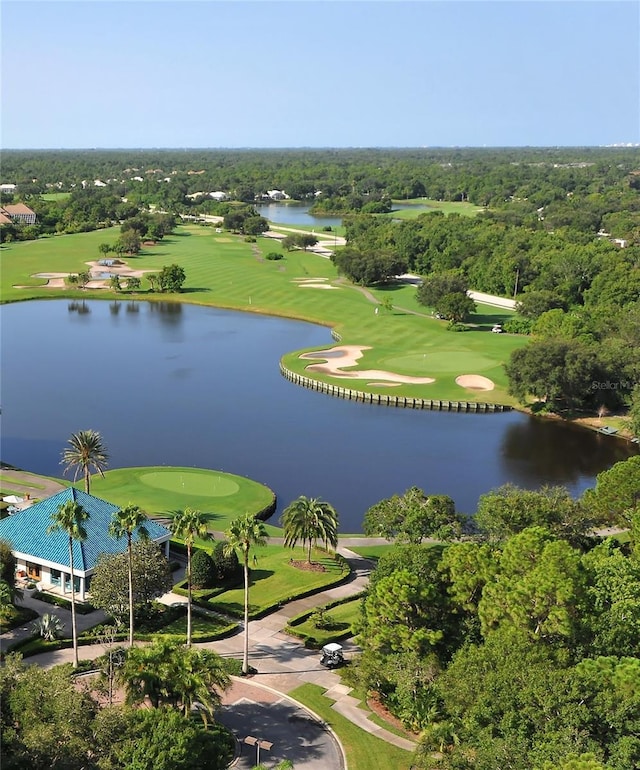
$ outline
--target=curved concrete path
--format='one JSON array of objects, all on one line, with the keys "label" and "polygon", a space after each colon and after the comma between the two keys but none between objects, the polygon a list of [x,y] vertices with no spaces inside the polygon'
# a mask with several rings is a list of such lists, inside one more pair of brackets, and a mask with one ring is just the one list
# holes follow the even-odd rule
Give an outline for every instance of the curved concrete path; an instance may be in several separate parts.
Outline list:
[{"label": "curved concrete path", "polygon": [[65,489],[65,486],[54,480],[45,477],[19,470],[5,467],[0,467],[0,487],[6,495],[11,494],[16,494],[22,496],[29,494],[32,499],[48,498]]}]

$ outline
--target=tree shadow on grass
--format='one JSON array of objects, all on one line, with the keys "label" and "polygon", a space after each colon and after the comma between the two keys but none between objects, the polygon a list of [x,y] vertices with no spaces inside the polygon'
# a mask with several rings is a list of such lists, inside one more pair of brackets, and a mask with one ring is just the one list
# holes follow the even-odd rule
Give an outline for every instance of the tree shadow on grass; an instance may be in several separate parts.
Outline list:
[{"label": "tree shadow on grass", "polygon": [[183,288],[180,293],[183,294],[187,294],[199,292],[207,292],[207,293],[211,292],[211,289],[207,287],[189,287],[187,288]]},{"label": "tree shadow on grass", "polygon": [[274,570],[270,570],[251,568],[250,571],[250,585],[253,585],[258,582],[269,578],[274,574]]},{"label": "tree shadow on grass", "polygon": [[508,314],[503,314],[498,311],[494,313],[475,313],[471,315],[469,322],[470,330],[479,331],[489,331],[497,324],[502,325],[508,321],[512,316]]},{"label": "tree shadow on grass", "polygon": [[375,285],[376,290],[387,293],[392,293],[404,288],[407,286],[407,282],[395,281],[387,283]]}]

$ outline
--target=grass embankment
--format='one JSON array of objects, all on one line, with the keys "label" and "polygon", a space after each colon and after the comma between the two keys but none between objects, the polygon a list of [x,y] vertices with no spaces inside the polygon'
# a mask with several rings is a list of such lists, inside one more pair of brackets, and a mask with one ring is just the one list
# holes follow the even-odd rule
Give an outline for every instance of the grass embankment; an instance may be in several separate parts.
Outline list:
[{"label": "grass embankment", "polygon": [[289,692],[290,696],[312,710],[332,728],[340,740],[345,752],[349,770],[371,770],[371,768],[393,768],[397,770],[410,770],[412,757],[412,753],[392,745],[381,739],[361,729],[331,708],[334,701],[325,696],[325,690],[317,685],[305,684]]},{"label": "grass embankment", "polygon": [[[283,253],[283,260],[271,261],[264,258],[268,252],[282,250],[278,240],[260,237],[256,243],[246,243],[242,237],[216,232],[214,227],[180,226],[174,234],[126,260],[132,268],[157,272],[166,264],[181,264],[187,276],[184,292],[175,295],[148,293],[148,281],[142,280],[143,291],[133,294],[121,293],[122,299],[144,299],[152,301],[179,301],[295,318],[331,326],[342,335],[343,343],[370,347],[358,364],[358,369],[383,369],[410,376],[435,377],[433,384],[371,385],[368,381],[313,375],[318,379],[375,393],[401,395],[420,398],[515,403],[506,390],[507,381],[502,367],[513,349],[526,343],[527,338],[489,333],[493,323],[504,321],[510,313],[480,306],[467,332],[448,332],[446,323],[430,317],[429,310],[415,303],[415,287],[402,284],[369,292],[378,302],[389,296],[396,308],[392,311],[376,310],[369,294],[339,278],[332,262],[313,253],[299,250]],[[108,289],[75,290],[46,288],[45,280],[32,277],[34,273],[79,272],[99,257],[98,244],[116,242],[120,228],[9,244],[0,250],[2,301],[58,297],[114,299],[115,294]],[[457,386],[454,379],[461,374],[480,374],[494,381],[494,391],[474,391]],[[285,356],[287,367],[302,374],[309,362],[299,360],[299,351]],[[311,286],[303,280],[311,278],[324,279]],[[330,289],[318,289],[318,283],[334,286]]]}]

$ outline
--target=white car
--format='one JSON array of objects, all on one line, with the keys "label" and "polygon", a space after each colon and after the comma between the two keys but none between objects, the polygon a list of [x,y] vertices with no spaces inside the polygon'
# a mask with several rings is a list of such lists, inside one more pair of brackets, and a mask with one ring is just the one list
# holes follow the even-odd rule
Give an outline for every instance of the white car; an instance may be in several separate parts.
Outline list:
[{"label": "white car", "polygon": [[493,332],[491,333],[503,333],[503,329],[501,325],[497,324],[495,325],[494,325],[491,331]]}]

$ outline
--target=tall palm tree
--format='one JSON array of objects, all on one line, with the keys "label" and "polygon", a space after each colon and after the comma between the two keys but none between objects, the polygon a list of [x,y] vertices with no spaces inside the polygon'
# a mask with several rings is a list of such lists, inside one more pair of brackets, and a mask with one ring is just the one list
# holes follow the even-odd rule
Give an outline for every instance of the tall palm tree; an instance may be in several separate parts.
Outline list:
[{"label": "tall palm tree", "polygon": [[183,540],[187,549],[187,586],[188,594],[187,617],[187,647],[191,646],[192,622],[192,608],[191,561],[193,545],[196,537],[204,538],[207,534],[207,525],[202,512],[190,508],[186,508],[175,513],[171,526],[171,530],[174,536]]},{"label": "tall palm tree", "polygon": [[133,560],[132,543],[133,533],[137,531],[139,537],[143,540],[147,540],[150,536],[144,524],[147,519],[146,514],[137,506],[130,504],[121,510],[114,512],[112,520],[109,526],[109,534],[113,537],[118,539],[126,535],[127,540],[128,570],[129,605],[129,646],[133,647],[134,633],[134,603],[133,580]]},{"label": "tall palm tree", "polygon": [[175,657],[176,661],[173,670],[173,676],[172,687],[175,698],[184,715],[188,716],[195,705],[206,727],[209,719],[213,719],[214,710],[219,707],[221,702],[220,691],[226,689],[231,682],[225,670],[222,658],[213,651],[190,648],[180,648]]},{"label": "tall palm tree", "polygon": [[51,516],[53,523],[48,527],[47,532],[63,531],[68,535],[70,568],[71,576],[71,602],[72,624],[73,654],[73,667],[78,668],[78,653],[75,596],[73,545],[74,540],[81,542],[86,539],[87,535],[84,523],[90,516],[87,512],[76,500],[70,500],[60,506]]},{"label": "tall palm tree", "polygon": [[101,435],[97,431],[85,430],[72,434],[68,441],[69,446],[63,451],[61,463],[64,467],[64,473],[71,469],[75,469],[73,481],[75,482],[79,474],[83,474],[85,485],[85,493],[90,494],[90,476],[92,468],[104,477],[104,470],[107,466],[109,457],[103,443]]},{"label": "tall palm tree", "polygon": [[166,640],[156,640],[151,645],[130,648],[127,652],[124,664],[119,673],[119,679],[125,685],[128,704],[144,703],[147,698],[154,708],[167,705],[180,709],[185,716],[189,715],[193,707],[197,708],[206,726],[221,701],[220,692],[229,686],[230,680],[220,656],[213,651],[188,648]]},{"label": "tall palm tree", "polygon": [[311,550],[319,538],[326,546],[330,544],[333,548],[337,548],[338,538],[338,515],[334,508],[328,503],[315,498],[300,497],[294,501],[282,512],[281,521],[284,531],[284,545],[294,548],[298,540],[308,544],[307,562],[311,563]]},{"label": "tall palm tree", "polygon": [[249,640],[248,619],[249,597],[249,554],[252,547],[260,547],[266,545],[267,533],[263,522],[250,513],[246,513],[245,515],[233,521],[230,527],[225,533],[226,540],[225,553],[228,555],[237,548],[242,554],[244,573],[244,645],[243,666],[242,670],[245,675],[249,673],[248,654]]}]

